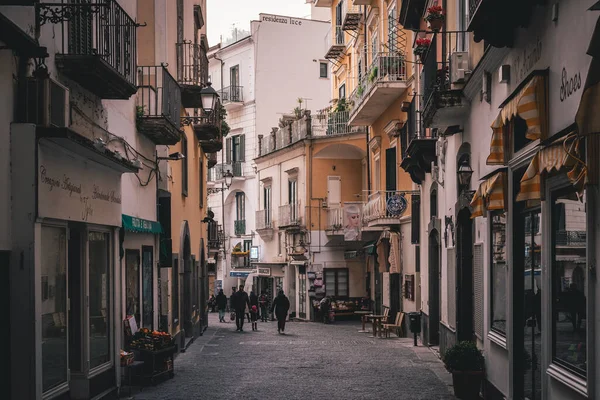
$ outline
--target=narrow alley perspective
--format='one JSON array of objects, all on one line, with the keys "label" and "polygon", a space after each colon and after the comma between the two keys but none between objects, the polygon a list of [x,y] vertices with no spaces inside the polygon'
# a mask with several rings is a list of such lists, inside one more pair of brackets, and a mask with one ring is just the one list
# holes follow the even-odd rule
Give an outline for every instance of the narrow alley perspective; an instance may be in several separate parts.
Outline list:
[{"label": "narrow alley perspective", "polygon": [[371,334],[358,332],[361,328],[360,323],[337,322],[333,324],[291,322],[286,325],[285,335],[277,334],[277,322],[258,322],[258,331],[252,331],[249,322],[244,323],[244,332],[236,332],[235,320],[225,324],[219,323],[216,314],[210,314],[208,330],[184,353],[176,359],[175,373],[178,378],[156,386],[144,387],[139,393],[137,388],[133,391],[135,400],[182,399],[205,399],[218,400],[241,399],[325,399],[338,400],[369,399],[444,400],[456,399],[451,393],[451,376],[445,369],[438,356],[428,347],[413,347],[413,339],[373,338]]}]

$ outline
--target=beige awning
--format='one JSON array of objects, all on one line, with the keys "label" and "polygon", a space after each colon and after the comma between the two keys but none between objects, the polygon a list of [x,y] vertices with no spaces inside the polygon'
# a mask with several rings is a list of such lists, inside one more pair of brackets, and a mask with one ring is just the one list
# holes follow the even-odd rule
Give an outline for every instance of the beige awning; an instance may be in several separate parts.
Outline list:
[{"label": "beige awning", "polygon": [[507,176],[506,172],[502,171],[493,175],[481,183],[476,191],[470,204],[473,209],[472,218],[483,216],[487,210],[505,210],[505,205],[507,181]]},{"label": "beige awning", "polygon": [[389,269],[390,274],[397,274],[401,272],[400,261],[401,261],[400,246],[400,236],[394,232],[390,232],[390,256],[389,254],[390,271]]}]

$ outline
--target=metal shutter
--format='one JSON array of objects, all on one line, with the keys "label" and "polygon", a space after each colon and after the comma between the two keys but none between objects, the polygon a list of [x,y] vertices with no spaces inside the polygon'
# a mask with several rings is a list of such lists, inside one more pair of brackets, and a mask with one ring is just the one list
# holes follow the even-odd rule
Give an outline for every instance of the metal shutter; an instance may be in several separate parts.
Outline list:
[{"label": "metal shutter", "polygon": [[484,289],[483,280],[483,244],[474,244],[473,271],[473,282],[474,286],[473,290],[474,302],[474,327],[476,335],[481,339],[483,339],[483,287]]},{"label": "metal shutter", "polygon": [[450,327],[455,328],[456,326],[456,261],[455,248],[451,248],[447,250],[447,266],[448,280],[447,278],[448,286],[448,323]]}]

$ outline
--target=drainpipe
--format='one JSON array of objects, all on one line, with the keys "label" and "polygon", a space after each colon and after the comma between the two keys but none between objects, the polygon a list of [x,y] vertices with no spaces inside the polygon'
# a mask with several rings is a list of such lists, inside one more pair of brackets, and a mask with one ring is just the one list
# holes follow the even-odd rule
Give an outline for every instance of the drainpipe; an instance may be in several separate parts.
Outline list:
[{"label": "drainpipe", "polygon": [[[371,177],[370,156],[369,147],[370,135],[370,131],[368,125],[366,128],[366,145],[367,155],[366,159],[367,163],[367,194],[366,199],[362,199],[368,201],[368,195],[370,194],[371,184]],[[364,35],[364,54],[365,66],[366,68],[368,57],[368,47],[367,42],[368,44],[367,30],[365,26]],[[367,6],[362,5],[363,13],[366,19],[367,13]]]}]

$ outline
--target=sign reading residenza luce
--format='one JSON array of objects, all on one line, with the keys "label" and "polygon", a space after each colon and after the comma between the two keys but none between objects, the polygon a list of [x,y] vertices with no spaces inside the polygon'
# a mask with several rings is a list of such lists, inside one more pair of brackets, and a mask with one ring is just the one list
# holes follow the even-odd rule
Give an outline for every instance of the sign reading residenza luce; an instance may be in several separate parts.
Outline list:
[{"label": "sign reading residenza luce", "polygon": [[121,177],[119,173],[98,164],[80,159],[75,155],[58,148],[40,143],[39,148],[38,179],[38,213],[40,217],[116,226],[121,226]]},{"label": "sign reading residenza luce", "polygon": [[302,20],[296,19],[289,17],[284,17],[273,15],[262,15],[261,17],[261,21],[266,22],[270,22],[289,25],[294,25],[298,26],[302,25]]}]

